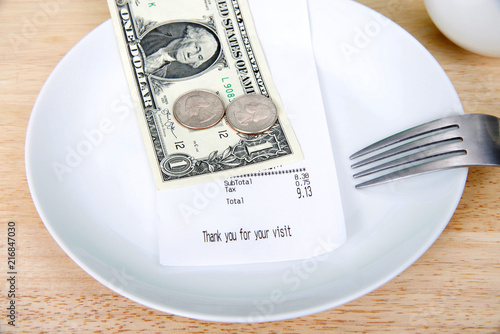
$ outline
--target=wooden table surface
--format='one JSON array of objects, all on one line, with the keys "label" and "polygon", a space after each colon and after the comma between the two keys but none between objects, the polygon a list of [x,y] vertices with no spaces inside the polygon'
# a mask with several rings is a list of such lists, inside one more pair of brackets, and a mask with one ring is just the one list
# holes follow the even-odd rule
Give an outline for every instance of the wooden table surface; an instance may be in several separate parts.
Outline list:
[{"label": "wooden table surface", "polygon": [[[140,305],[110,290],[92,278],[72,261],[55,242],[43,224],[33,204],[27,185],[24,163],[24,148],[26,129],[35,99],[49,74],[70,48],[97,26],[110,17],[105,0],[2,0],[0,4],[0,30],[3,36],[0,40],[0,97],[1,101],[0,134],[0,281],[0,332],[38,333],[137,332],[227,332],[231,333],[382,332],[409,332],[450,333],[469,332],[500,333],[500,168],[471,168],[463,196],[454,216],[436,243],[412,266],[390,282],[365,296],[340,307],[313,315],[285,321],[253,324],[228,324],[199,321],[162,313]],[[421,0],[362,0],[361,2],[394,20],[422,43],[443,67],[457,90],[467,113],[486,113],[500,116],[500,58],[488,58],[473,54],[458,47],[445,38],[432,23]],[[9,222],[16,223],[16,327],[8,325],[9,304],[8,233]]]}]

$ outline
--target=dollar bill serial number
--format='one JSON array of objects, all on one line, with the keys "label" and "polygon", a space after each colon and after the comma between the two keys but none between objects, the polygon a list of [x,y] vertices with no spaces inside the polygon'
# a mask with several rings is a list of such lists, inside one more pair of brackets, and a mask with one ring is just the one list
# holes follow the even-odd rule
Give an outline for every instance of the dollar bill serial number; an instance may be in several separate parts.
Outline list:
[{"label": "dollar bill serial number", "polygon": [[228,77],[224,77],[223,79],[222,77],[222,81],[224,89],[224,93],[226,97],[227,97],[229,102],[232,102],[232,99],[235,97],[234,90],[232,87],[232,84],[228,82],[229,78]]}]

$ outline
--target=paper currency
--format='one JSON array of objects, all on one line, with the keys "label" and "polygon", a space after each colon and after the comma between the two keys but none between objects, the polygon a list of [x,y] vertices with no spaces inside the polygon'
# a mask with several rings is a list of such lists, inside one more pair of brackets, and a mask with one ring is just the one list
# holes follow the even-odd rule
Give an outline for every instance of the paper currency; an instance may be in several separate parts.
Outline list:
[{"label": "paper currency", "polygon": [[[121,55],[144,140],[158,189],[165,189],[248,173],[302,159],[302,153],[273,82],[253,24],[251,14],[246,0],[165,0],[147,1],[107,0],[110,10]],[[229,126],[224,119],[208,129],[194,130],[182,126],[173,116],[173,104],[182,94],[193,90],[208,90],[216,93],[226,106],[235,98],[248,94],[258,94],[272,99],[277,109],[278,119],[269,130],[259,135],[249,136],[239,133]]]}]

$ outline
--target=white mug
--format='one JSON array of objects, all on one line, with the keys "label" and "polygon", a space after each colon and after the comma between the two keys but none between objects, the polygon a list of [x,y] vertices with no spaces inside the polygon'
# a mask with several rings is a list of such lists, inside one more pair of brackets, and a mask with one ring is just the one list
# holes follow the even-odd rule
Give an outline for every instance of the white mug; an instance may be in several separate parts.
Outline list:
[{"label": "white mug", "polygon": [[500,0],[425,0],[425,6],[431,18],[440,31],[449,39],[463,48],[475,53],[486,56],[495,57],[500,57]]}]

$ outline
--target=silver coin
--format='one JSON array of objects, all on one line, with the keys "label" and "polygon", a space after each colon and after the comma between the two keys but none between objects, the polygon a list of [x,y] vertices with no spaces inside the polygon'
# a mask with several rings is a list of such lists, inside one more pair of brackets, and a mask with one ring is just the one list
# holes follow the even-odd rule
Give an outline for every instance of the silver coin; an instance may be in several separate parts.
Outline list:
[{"label": "silver coin", "polygon": [[272,100],[264,96],[256,94],[251,94],[238,97],[230,103],[226,110],[226,119],[229,125],[237,131],[246,134],[258,134],[266,131],[274,125],[278,117],[278,112],[276,107]]},{"label": "silver coin", "polygon": [[220,98],[215,94],[211,92],[203,90],[196,90],[194,91],[190,91],[180,96],[175,102],[173,106],[173,114],[175,118],[179,123],[188,128],[197,130],[204,129],[214,126],[221,120],[224,115],[224,105]]}]

